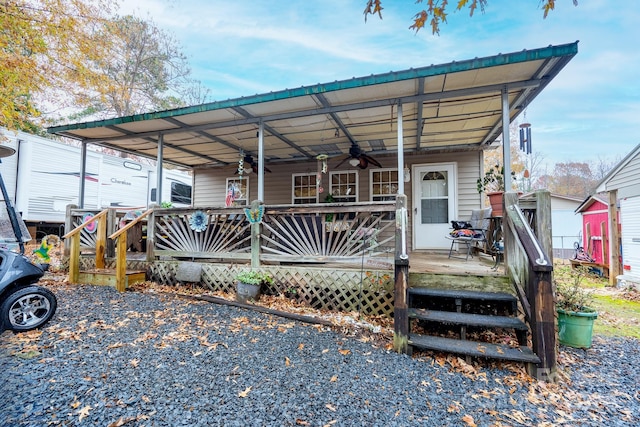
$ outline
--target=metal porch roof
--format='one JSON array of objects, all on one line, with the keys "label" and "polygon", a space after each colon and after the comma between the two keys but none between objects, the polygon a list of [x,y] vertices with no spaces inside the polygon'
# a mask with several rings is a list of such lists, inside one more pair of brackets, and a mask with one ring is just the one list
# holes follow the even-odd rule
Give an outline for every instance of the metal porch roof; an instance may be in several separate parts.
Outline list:
[{"label": "metal porch roof", "polygon": [[164,161],[191,168],[223,166],[237,162],[240,150],[252,155],[257,155],[258,144],[257,131],[260,121],[264,122],[264,152],[267,163],[315,158],[319,153],[334,156],[348,153],[352,143],[357,143],[368,155],[397,152],[397,104],[403,103],[404,152],[479,150],[491,144],[502,131],[502,89],[508,90],[510,120],[514,119],[543,89],[577,53],[577,42],[567,44],[467,60],[314,85],[170,110],[48,128],[48,132],[146,157],[156,158],[159,135],[163,135]]}]

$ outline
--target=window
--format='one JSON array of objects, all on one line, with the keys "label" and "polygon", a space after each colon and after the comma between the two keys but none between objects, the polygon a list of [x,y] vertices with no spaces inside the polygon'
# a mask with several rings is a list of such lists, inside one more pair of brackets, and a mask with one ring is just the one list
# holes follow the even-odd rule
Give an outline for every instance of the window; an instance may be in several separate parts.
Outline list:
[{"label": "window", "polygon": [[330,172],[330,194],[332,195],[335,202],[354,202],[358,201],[358,175],[355,171],[348,172]]},{"label": "window", "polygon": [[372,201],[383,201],[394,200],[398,190],[398,174],[397,169],[377,169],[373,170],[370,170],[371,192],[370,191]]},{"label": "window", "polygon": [[226,181],[225,200],[230,194],[230,190],[233,189],[235,190],[233,194],[234,198],[232,200],[234,206],[241,206],[248,205],[249,189],[249,177],[238,178],[240,177],[235,177],[233,178],[227,178]]},{"label": "window", "polygon": [[292,191],[293,189],[292,200],[292,204],[301,204],[318,203],[317,186],[317,179],[316,174],[292,174]]},{"label": "window", "polygon": [[190,205],[192,200],[191,196],[192,186],[178,182],[171,182],[171,188],[170,199],[172,203]]}]

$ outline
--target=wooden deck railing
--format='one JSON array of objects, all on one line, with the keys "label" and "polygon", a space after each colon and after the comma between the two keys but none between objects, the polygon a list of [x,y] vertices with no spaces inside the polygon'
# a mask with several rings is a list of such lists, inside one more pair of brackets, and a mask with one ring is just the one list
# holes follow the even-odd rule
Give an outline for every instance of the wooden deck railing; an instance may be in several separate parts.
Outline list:
[{"label": "wooden deck railing", "polygon": [[185,259],[216,259],[252,261],[254,265],[263,262],[339,262],[346,263],[359,261],[364,257],[368,258],[392,253],[395,246],[395,201],[351,204],[269,205],[264,207],[263,217],[259,223],[251,224],[242,208],[227,208],[217,207],[205,208],[155,209],[148,222],[147,253],[149,260],[164,256]]},{"label": "wooden deck railing", "polygon": [[[528,373],[541,380],[555,381],[557,368],[556,363],[557,347],[555,329],[555,300],[552,282],[553,262],[549,255],[550,245],[535,236],[551,236],[550,205],[550,193],[545,191],[536,192],[535,209],[530,206],[526,208],[529,215],[525,215],[518,204],[518,199],[516,193],[506,193],[504,200],[505,205],[504,224],[505,262],[507,273],[514,282],[527,321],[531,328],[533,350],[541,360],[534,372]],[[537,235],[533,229],[538,229]]]}]

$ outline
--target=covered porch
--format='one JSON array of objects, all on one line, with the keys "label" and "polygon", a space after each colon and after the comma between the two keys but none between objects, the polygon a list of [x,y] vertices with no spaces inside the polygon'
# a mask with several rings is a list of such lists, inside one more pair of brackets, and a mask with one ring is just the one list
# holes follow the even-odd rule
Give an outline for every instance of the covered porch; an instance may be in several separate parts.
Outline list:
[{"label": "covered porch", "polygon": [[[409,342],[407,297],[411,278],[409,271],[419,265],[438,266],[434,253],[448,253],[450,221],[469,218],[474,210],[484,209],[484,196],[476,191],[476,180],[483,175],[483,151],[493,148],[503,132],[577,53],[577,43],[573,43],[316,85],[161,112],[55,127],[49,132],[81,140],[85,149],[90,143],[158,160],[158,191],[160,193],[162,162],[191,169],[194,177],[193,207],[185,210],[152,208],[144,214],[146,258],[143,262],[151,279],[167,282],[184,281],[185,265],[195,266],[203,283],[229,289],[235,272],[242,268],[269,269],[283,286],[299,285],[307,301],[349,311],[355,306],[394,315],[397,351],[407,351]],[[506,213],[502,220],[507,271],[532,331],[535,351],[540,357],[540,368],[548,375],[555,367],[555,346],[550,281],[550,262],[543,250],[550,226],[524,217],[516,197],[505,201]],[[97,234],[113,239],[87,237],[83,231],[72,232],[94,241],[96,255],[116,249],[120,278],[127,268],[123,262],[129,245],[127,232],[143,222],[141,218],[119,229]],[[81,185],[78,210],[70,210],[67,230],[83,229],[89,222],[76,219],[75,213],[84,213],[84,190]],[[502,146],[507,189],[511,188],[509,143]],[[82,264],[80,238],[71,244],[70,263]],[[455,265],[475,265],[477,257],[466,260],[449,260],[438,268],[458,270]],[[95,256],[95,268],[103,268],[104,256]],[[462,267],[460,277],[475,274]],[[103,219],[112,214],[108,210],[99,212]]]}]

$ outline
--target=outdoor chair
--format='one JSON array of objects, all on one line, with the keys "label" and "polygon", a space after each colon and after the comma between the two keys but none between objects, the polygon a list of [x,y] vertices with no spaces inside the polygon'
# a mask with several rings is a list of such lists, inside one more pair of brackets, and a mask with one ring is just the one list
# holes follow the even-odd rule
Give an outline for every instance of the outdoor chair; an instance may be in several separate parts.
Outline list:
[{"label": "outdoor chair", "polygon": [[453,230],[445,237],[451,240],[451,244],[449,252],[449,258],[455,257],[453,253],[456,244],[461,244],[466,245],[466,253],[464,259],[467,260],[473,256],[472,252],[474,248],[479,245],[484,246],[487,240],[486,233],[489,226],[489,219],[491,215],[491,208],[473,210],[471,217],[468,221],[455,220],[451,222]]}]

